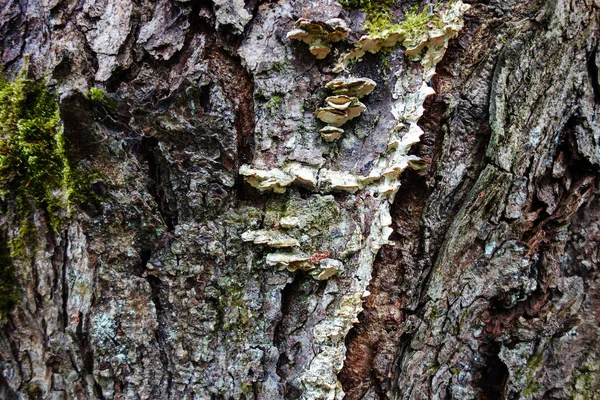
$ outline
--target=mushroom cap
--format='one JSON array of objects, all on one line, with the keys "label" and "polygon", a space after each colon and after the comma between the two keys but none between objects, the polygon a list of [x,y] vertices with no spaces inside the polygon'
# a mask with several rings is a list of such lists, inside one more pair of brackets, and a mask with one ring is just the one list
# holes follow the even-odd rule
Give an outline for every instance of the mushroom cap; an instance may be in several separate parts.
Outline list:
[{"label": "mushroom cap", "polygon": [[359,102],[357,104],[349,107],[346,111],[349,118],[350,119],[352,119],[360,115],[366,108],[366,107],[363,103]]},{"label": "mushroom cap", "polygon": [[357,101],[355,105],[352,105],[347,108],[343,110],[338,109],[333,107],[325,107],[317,109],[316,116],[322,121],[334,127],[339,127],[349,120],[354,118],[361,114],[366,108],[364,104],[358,101]]},{"label": "mushroom cap", "polygon": [[376,36],[377,37],[365,36],[362,36],[356,44],[356,48],[357,47],[367,52],[374,54],[380,50],[382,46],[382,39]]},{"label": "mushroom cap", "polygon": [[328,125],[320,130],[321,135],[326,142],[331,142],[338,139],[344,132],[344,130],[343,129]]},{"label": "mushroom cap", "polygon": [[321,21],[311,21],[304,18],[301,18],[295,22],[295,28],[286,35],[290,39],[301,40],[310,45],[313,45],[315,41],[319,41],[325,43],[337,42],[347,37],[350,30],[349,29],[344,21],[338,18],[331,19],[325,22]]},{"label": "mushroom cap", "polygon": [[331,32],[329,33],[328,40],[332,42],[336,42],[341,40],[347,37],[350,30],[347,25],[345,21],[339,18],[334,18],[326,21],[327,26],[331,29]]},{"label": "mushroom cap", "polygon": [[344,95],[336,95],[334,96],[330,96],[325,99],[326,102],[329,107],[332,107],[337,109],[344,110],[353,105],[355,105],[358,103],[358,99],[356,97],[352,97]]},{"label": "mushroom cap", "polygon": [[307,32],[305,30],[296,28],[287,33],[286,37],[289,39],[293,39],[310,42],[315,39]]},{"label": "mushroom cap", "polygon": [[334,127],[338,127],[344,124],[349,119],[347,114],[345,110],[339,110],[335,108],[331,107],[325,107],[317,109],[316,114],[317,118],[326,123]]},{"label": "mushroom cap", "polygon": [[[303,267],[302,264],[307,262],[311,258],[307,255],[302,253],[291,253],[276,252],[267,254],[266,259],[267,265],[276,266],[280,267],[281,269],[285,269],[286,267],[291,270],[295,270],[299,268],[306,269],[312,269],[313,267],[309,264]],[[290,265],[294,264],[294,267]],[[301,264],[299,265],[295,265],[296,264]]]},{"label": "mushroom cap", "polygon": [[300,24],[296,23],[296,26],[301,29],[306,31],[311,34],[318,37],[322,37],[327,36],[328,32],[327,26],[325,23],[317,21],[316,22],[310,21],[303,19],[299,20]]},{"label": "mushroom cap", "polygon": [[396,31],[392,31],[388,33],[388,31],[384,31],[385,35],[383,36],[382,43],[381,42],[382,47],[392,47],[396,45],[406,34],[403,30],[400,30]]},{"label": "mushroom cap", "polygon": [[311,43],[309,47],[309,51],[318,59],[324,59],[331,51],[331,50],[330,46],[324,43],[319,40],[315,41],[315,42]]},{"label": "mushroom cap", "polygon": [[341,95],[352,96],[360,98],[371,93],[376,86],[376,83],[372,80],[368,78],[339,78],[331,81],[325,86],[332,90],[335,95]]}]

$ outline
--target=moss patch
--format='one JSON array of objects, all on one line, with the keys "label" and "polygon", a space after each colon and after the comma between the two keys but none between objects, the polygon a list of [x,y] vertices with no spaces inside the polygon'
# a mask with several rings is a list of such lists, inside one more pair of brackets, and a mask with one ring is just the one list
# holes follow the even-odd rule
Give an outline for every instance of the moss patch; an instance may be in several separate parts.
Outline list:
[{"label": "moss patch", "polygon": [[90,100],[98,102],[103,103],[107,100],[104,93],[101,88],[93,87],[89,90],[88,96]]},{"label": "moss patch", "polygon": [[394,0],[339,0],[340,4],[346,9],[360,9],[364,11],[366,15],[365,27],[371,36],[378,35],[385,31],[394,31],[403,30],[407,38],[416,37],[428,31],[431,24],[438,27],[443,25],[441,19],[436,13],[440,4],[439,2],[434,5],[427,6],[420,12],[418,5],[405,12],[405,17],[404,21],[400,23],[394,22],[392,11],[395,3]]},{"label": "moss patch", "polygon": [[19,218],[27,217],[34,208],[44,209],[47,213],[52,227],[57,229],[59,221],[56,217],[59,210],[68,205],[80,202],[94,196],[89,187],[94,174],[71,165],[68,149],[68,144],[62,132],[62,124],[60,120],[58,104],[55,96],[51,94],[43,83],[28,79],[23,70],[13,82],[9,82],[0,77],[0,194],[5,198],[10,195],[16,202],[16,210]]},{"label": "moss patch", "polygon": [[340,4],[346,9],[362,9],[366,14],[366,27],[370,34],[373,35],[380,33],[387,29],[392,29],[399,26],[393,22],[392,8],[394,7],[394,0],[339,0]]},{"label": "moss patch", "polygon": [[10,251],[4,239],[0,237],[0,319],[4,319],[6,315],[10,310],[18,298],[18,288],[11,256]]},{"label": "moss patch", "polygon": [[440,18],[434,11],[437,11],[438,3],[432,7],[427,7],[423,10],[421,12],[417,6],[413,7],[412,9],[405,13],[405,19],[401,25],[401,29],[406,32],[407,38],[419,36],[427,32],[431,28],[428,26],[432,25],[438,28],[442,27],[443,23]]},{"label": "moss patch", "polygon": [[61,187],[65,165],[64,150],[61,146],[61,131],[57,102],[44,86],[25,78],[23,71],[14,82],[0,81],[0,188],[3,198],[12,193],[17,199],[17,212],[24,213],[30,203],[51,212],[58,203],[53,191]]},{"label": "moss patch", "polygon": [[39,235],[33,217],[35,211],[42,210],[45,214],[52,231],[57,232],[64,221],[66,208],[91,197],[96,197],[91,190],[90,180],[93,176],[90,172],[71,164],[66,140],[63,134],[63,129],[56,97],[50,93],[44,83],[27,78],[24,69],[13,82],[5,80],[0,71],[0,196],[5,203],[7,208],[5,212],[16,226],[15,233],[8,243],[0,243],[0,315],[5,312],[7,304],[14,300],[10,288],[15,282],[13,261],[18,258],[25,258],[36,246],[36,239]]}]

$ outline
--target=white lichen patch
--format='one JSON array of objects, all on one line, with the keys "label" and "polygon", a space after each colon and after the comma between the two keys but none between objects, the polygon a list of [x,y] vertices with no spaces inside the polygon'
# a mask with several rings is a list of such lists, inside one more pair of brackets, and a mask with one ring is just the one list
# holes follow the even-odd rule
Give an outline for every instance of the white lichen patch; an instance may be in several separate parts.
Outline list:
[{"label": "white lichen patch", "polygon": [[427,39],[424,45],[419,45],[422,47],[426,46],[428,50],[423,57],[421,62],[424,68],[424,80],[428,81],[435,73],[435,67],[443,57],[448,47],[449,40],[456,38],[464,26],[463,15],[471,6],[460,1],[456,1],[449,4],[445,12],[441,13],[440,17],[442,24],[441,28],[434,27],[430,31]]},{"label": "white lichen patch", "polygon": [[346,350],[343,344],[346,335],[354,322],[358,322],[357,316],[362,309],[362,299],[360,294],[355,293],[350,295],[344,295],[335,307],[335,311],[324,320],[315,326],[313,339],[320,351],[312,361],[309,368],[302,374],[301,379],[304,383],[306,389],[303,393],[301,399],[341,399],[345,395],[337,378],[337,373],[343,366]]},{"label": "white lichen patch", "polygon": [[301,17],[295,24],[295,28],[286,35],[288,39],[300,40],[309,45],[309,51],[318,59],[324,59],[331,51],[331,43],[340,41],[348,36],[349,29],[343,19],[335,18],[325,21],[310,21]]}]

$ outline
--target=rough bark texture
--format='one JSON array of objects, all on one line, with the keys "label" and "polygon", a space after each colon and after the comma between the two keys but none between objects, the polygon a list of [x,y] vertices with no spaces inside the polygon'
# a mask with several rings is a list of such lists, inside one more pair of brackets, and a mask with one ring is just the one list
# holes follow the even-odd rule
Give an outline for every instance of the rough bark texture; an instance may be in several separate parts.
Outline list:
[{"label": "rough bark texture", "polygon": [[[2,324],[0,335],[0,394],[1,398],[156,399],[342,399],[452,398],[461,399],[600,399],[600,54],[598,50],[600,4],[597,0],[465,1],[464,26],[429,80],[428,64],[411,60],[399,45],[386,56],[367,54],[341,75],[373,78],[378,87],[363,101],[369,109],[345,125],[342,138],[331,144],[321,140],[315,109],[323,105],[337,52],[351,48],[349,43],[334,44],[331,56],[316,61],[305,44],[285,38],[299,17],[323,21],[340,16],[349,23],[351,43],[359,38],[365,16],[361,10],[345,10],[334,0],[260,2],[252,0],[176,1],[122,0],[44,1],[6,0],[0,7],[0,54],[5,76],[15,76],[28,58],[29,75],[46,79],[58,97],[63,128],[79,166],[99,173],[92,189],[105,198],[73,208],[58,232],[51,232],[48,214],[40,210],[33,215],[38,243],[14,259],[20,284],[19,300]],[[417,121],[424,133],[409,154],[400,154],[404,167],[417,156],[428,162],[423,170],[405,170],[400,178],[350,187],[349,182],[391,163],[390,140],[412,137]],[[2,249],[21,232],[9,195],[1,200]],[[276,180],[297,174],[293,184],[277,182],[278,193],[257,190],[250,182],[263,171]],[[415,2],[396,1],[394,14],[399,20]],[[93,100],[89,93],[94,86],[103,90],[105,101]],[[445,55],[442,49],[427,48],[423,58]],[[285,268],[280,257],[306,258]],[[423,117],[419,108],[430,85],[437,93],[426,98]]]}]

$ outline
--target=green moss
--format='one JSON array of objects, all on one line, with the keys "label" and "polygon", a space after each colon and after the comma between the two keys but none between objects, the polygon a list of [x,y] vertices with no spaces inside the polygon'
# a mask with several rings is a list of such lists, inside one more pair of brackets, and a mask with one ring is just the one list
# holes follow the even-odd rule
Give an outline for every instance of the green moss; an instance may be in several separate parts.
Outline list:
[{"label": "green moss", "polygon": [[401,29],[406,32],[407,38],[416,37],[420,36],[428,32],[430,23],[432,23],[437,26],[441,23],[441,19],[428,8],[426,8],[420,12],[417,5],[405,14],[405,19],[401,25]]},{"label": "green moss", "polygon": [[[56,197],[55,191],[61,187],[63,179],[63,171],[65,167],[64,151],[61,140],[62,131],[56,99],[48,91],[44,85],[26,78],[23,71],[13,83],[0,79],[0,189],[2,196],[13,195],[16,201],[16,209],[19,217],[26,215],[34,208],[41,208],[47,211],[50,217],[54,215],[53,211],[60,207],[62,200]],[[51,224],[55,226],[54,221],[50,218]]]},{"label": "green moss", "polygon": [[9,244],[13,257],[26,256],[27,250],[35,247],[36,230],[32,220],[33,211],[41,209],[45,212],[50,226],[54,232],[58,231],[63,222],[64,208],[89,197],[91,192],[87,171],[72,167],[64,135],[57,100],[48,90],[44,83],[27,78],[24,68],[15,80],[11,82],[4,80],[0,72],[0,194],[8,203],[18,228],[18,235],[12,238]]},{"label": "green moss", "polygon": [[530,359],[527,364],[526,375],[525,387],[523,391],[523,395],[527,397],[531,396],[536,393],[537,393],[540,388],[538,383],[535,379],[535,375],[538,369],[542,366],[544,357],[541,352]]},{"label": "green moss", "polygon": [[104,91],[101,89],[96,87],[92,87],[89,92],[88,94],[88,98],[93,101],[103,103],[106,101],[106,97]]},{"label": "green moss", "polygon": [[9,249],[6,242],[0,237],[0,319],[4,319],[6,315],[10,310],[18,298],[18,287],[13,264]]},{"label": "green moss", "polygon": [[[393,48],[387,47],[389,48],[382,48],[379,52],[380,57],[382,64],[386,71],[387,70],[391,70],[392,68],[388,60],[388,58],[391,54],[393,52]],[[387,74],[384,70],[385,76],[387,76]]]},{"label": "green moss", "polygon": [[387,29],[393,29],[399,26],[393,22],[392,9],[394,5],[394,0],[338,0],[343,7],[347,9],[360,9],[364,11],[366,15],[365,25],[369,33],[373,35],[380,33]]},{"label": "green moss", "polygon": [[347,9],[362,9],[366,14],[365,26],[370,35],[378,35],[385,31],[395,31],[402,30],[406,32],[406,37],[409,38],[419,36],[429,30],[430,25],[441,27],[443,23],[438,15],[434,14],[438,9],[440,3],[428,6],[419,12],[419,7],[415,6],[405,13],[405,18],[403,22],[399,23],[395,22],[393,17],[392,10],[394,6],[394,0],[338,0],[343,7]]},{"label": "green moss", "polygon": [[282,98],[282,94],[278,93],[274,93],[271,97],[271,98],[267,106],[270,109],[276,108],[281,104]]}]

